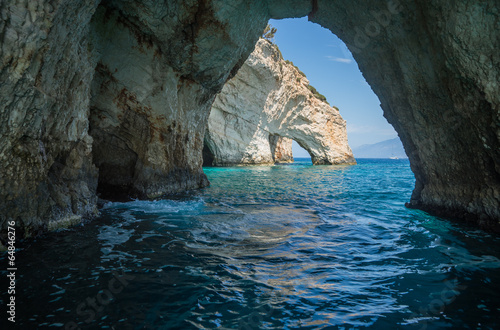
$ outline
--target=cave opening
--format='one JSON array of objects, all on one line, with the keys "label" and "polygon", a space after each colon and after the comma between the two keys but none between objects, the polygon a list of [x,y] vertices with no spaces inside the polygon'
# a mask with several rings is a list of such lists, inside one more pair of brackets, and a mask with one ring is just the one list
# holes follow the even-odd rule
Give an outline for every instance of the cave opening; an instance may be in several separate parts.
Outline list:
[{"label": "cave opening", "polygon": [[203,161],[203,167],[213,167],[214,165],[215,156],[214,155],[208,144],[205,139],[202,153]]}]

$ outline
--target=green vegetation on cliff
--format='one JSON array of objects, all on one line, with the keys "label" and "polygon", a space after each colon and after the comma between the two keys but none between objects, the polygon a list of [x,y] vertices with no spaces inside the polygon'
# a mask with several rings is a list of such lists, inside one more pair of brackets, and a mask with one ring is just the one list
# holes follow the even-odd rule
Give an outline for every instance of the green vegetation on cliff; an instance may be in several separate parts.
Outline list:
[{"label": "green vegetation on cliff", "polygon": [[308,85],[307,87],[313,94],[316,98],[328,104],[329,104],[325,96],[320,93],[316,90],[316,88],[311,85]]},{"label": "green vegetation on cliff", "polygon": [[[262,38],[266,40],[272,44],[276,49],[280,59],[284,59],[283,58],[282,54],[278,46],[274,43],[274,39],[277,29],[268,23],[262,34]],[[307,85],[307,87],[312,93],[316,98],[328,104],[329,104],[325,96],[318,92],[315,87],[311,86],[312,85]],[[293,66],[301,76],[306,77],[306,74],[299,69],[292,61],[288,60],[284,60],[286,64]],[[297,82],[301,82],[300,78],[297,78]],[[339,109],[334,106],[337,110]],[[281,62],[280,65],[281,68]]]},{"label": "green vegetation on cliff", "polygon": [[263,32],[262,37],[263,38],[273,43],[274,38],[275,34],[277,31],[277,29],[268,23],[266,27]]}]

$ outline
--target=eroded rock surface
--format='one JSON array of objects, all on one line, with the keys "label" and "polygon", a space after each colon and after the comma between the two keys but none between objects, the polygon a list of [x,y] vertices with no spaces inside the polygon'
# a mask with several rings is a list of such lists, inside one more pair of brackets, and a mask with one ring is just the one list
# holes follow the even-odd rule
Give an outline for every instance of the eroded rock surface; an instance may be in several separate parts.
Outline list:
[{"label": "eroded rock surface", "polygon": [[268,19],[307,15],[342,38],[352,51],[365,77],[381,100],[385,116],[397,130],[409,156],[416,183],[410,205],[443,215],[469,219],[475,223],[492,228],[500,225],[500,72],[499,4],[497,0],[352,1],[348,0],[199,1],[59,0],[13,0],[0,3],[0,231],[6,233],[6,220],[15,220],[18,229],[29,233],[76,222],[95,213],[97,184],[145,196],[199,187],[207,184],[201,169],[204,129],[212,101],[227,79],[235,74],[251,52]]},{"label": "eroded rock surface", "polygon": [[362,72],[381,102],[385,117],[396,129],[406,150],[416,179],[416,185],[409,205],[444,216],[467,219],[486,227],[500,229],[500,56],[499,50],[500,5],[496,0],[482,1],[464,0],[453,2],[435,0],[405,1],[372,1],[363,3],[363,10],[359,10],[360,3],[346,0],[338,1],[318,0],[318,9],[311,19],[329,29],[343,39],[351,50]]},{"label": "eroded rock surface", "polygon": [[2,137],[0,144],[0,228],[5,233],[8,220],[14,220],[27,234],[76,222],[83,217],[89,217],[96,213],[97,191],[107,198],[151,197],[205,186],[209,183],[202,170],[203,137],[211,103],[230,75],[234,74],[252,50],[269,17],[266,2],[242,1],[237,3],[208,1],[74,1],[68,0],[0,2],[1,23],[0,130]]},{"label": "eroded rock surface", "polygon": [[3,233],[7,227],[6,220],[14,220],[18,228],[17,237],[61,224],[78,223],[82,217],[92,216],[96,211],[97,170],[92,163],[92,139],[88,133],[89,95],[95,64],[87,48],[90,21],[97,7],[96,1],[4,1],[0,2],[0,217],[0,227]]},{"label": "eroded rock surface", "polygon": [[[308,87],[310,83],[305,76],[291,64],[284,61],[277,47],[264,39],[260,39],[253,52],[234,77],[225,84],[221,92],[214,101],[209,119],[205,142],[213,155],[213,165],[219,166],[247,164],[272,164],[278,161],[290,160],[290,156],[285,155],[290,151],[282,150],[278,137],[285,137],[291,150],[291,139],[295,140],[310,153],[313,164],[351,164],[355,163],[350,147],[348,146],[345,122],[340,115],[338,109],[315,97]],[[276,151],[280,154],[277,158]]]},{"label": "eroded rock surface", "polygon": [[106,197],[113,197],[118,193],[141,198],[150,198],[186,190],[204,187],[209,183],[202,170],[202,159],[201,154],[209,109],[216,95],[230,75],[235,73],[247,57],[258,37],[258,31],[266,24],[267,14],[263,2],[244,1],[230,5],[223,2],[207,1],[168,1],[161,3],[146,1],[110,1],[101,3],[91,23],[92,41],[99,58],[92,86],[90,117],[90,134],[94,137],[93,150],[94,162],[99,169],[99,193]]}]

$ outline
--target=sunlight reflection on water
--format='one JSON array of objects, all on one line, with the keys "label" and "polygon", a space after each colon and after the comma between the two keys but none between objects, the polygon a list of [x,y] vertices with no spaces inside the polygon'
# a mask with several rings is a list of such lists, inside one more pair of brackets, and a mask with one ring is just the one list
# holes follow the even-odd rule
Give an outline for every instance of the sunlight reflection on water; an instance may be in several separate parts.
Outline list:
[{"label": "sunlight reflection on water", "polygon": [[[489,327],[498,325],[494,315],[500,313],[500,299],[494,294],[500,287],[499,238],[403,207],[410,195],[414,180],[407,161],[362,161],[356,166],[333,167],[329,166],[313,167],[304,163],[292,166],[220,168],[205,169],[212,183],[209,188],[173,200],[139,201],[105,204],[100,218],[84,226],[49,235],[18,254],[25,270],[37,268],[37,272],[24,273],[19,282],[19,299],[26,301],[29,309],[20,312],[23,326],[64,324],[73,319],[83,328],[114,326],[126,328],[238,328],[249,329],[318,328],[334,326],[385,328],[389,327],[428,328],[476,326],[478,322]],[[76,309],[90,297],[97,297],[113,278],[113,272],[133,273],[133,279],[87,323],[88,314],[79,314]],[[52,251],[41,260],[36,251]]]}]

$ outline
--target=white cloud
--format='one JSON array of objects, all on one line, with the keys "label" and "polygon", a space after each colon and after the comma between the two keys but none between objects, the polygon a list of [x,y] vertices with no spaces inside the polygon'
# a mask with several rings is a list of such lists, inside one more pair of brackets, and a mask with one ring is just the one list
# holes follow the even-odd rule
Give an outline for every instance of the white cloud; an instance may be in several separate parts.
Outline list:
[{"label": "white cloud", "polygon": [[353,60],[348,58],[344,58],[331,56],[326,56],[330,61],[341,62],[339,63],[344,63],[348,64],[352,62]]}]

